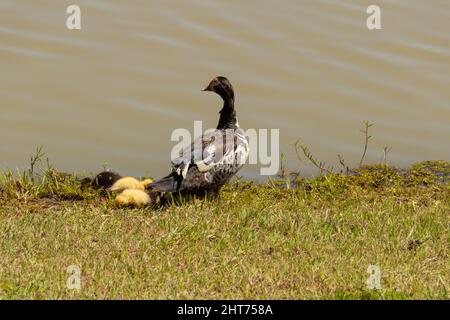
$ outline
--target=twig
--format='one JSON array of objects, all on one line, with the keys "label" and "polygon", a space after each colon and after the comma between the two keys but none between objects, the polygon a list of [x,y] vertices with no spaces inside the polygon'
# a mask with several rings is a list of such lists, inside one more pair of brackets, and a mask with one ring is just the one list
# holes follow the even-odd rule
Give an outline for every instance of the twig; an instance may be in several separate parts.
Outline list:
[{"label": "twig", "polygon": [[339,154],[337,154],[339,162],[345,171],[345,174],[348,175],[349,171],[349,167],[347,166],[343,157]]},{"label": "twig", "polygon": [[286,179],[285,162],[285,155],[282,153],[281,152],[280,167],[278,175],[279,177],[284,179],[285,177]]},{"label": "twig", "polygon": [[359,166],[360,167],[362,167],[364,161],[366,156],[366,154],[368,147],[368,145],[369,139],[373,137],[369,135],[369,128],[373,126],[374,124],[369,123],[369,121],[364,121],[364,130],[361,130],[362,134],[363,132],[365,136],[365,142],[363,154],[360,161]]},{"label": "twig", "polygon": [[36,164],[41,161],[43,156],[44,156],[43,150],[43,146],[40,146],[36,148],[36,150],[35,155],[31,156],[30,157],[30,167],[29,172],[31,180],[34,181],[35,169]]},{"label": "twig", "polygon": [[387,165],[387,156],[389,152],[390,152],[392,148],[390,147],[385,146],[383,149],[383,164],[386,165]]},{"label": "twig", "polygon": [[295,150],[298,158],[301,162],[301,157],[299,153],[299,149],[301,149],[305,157],[315,166],[319,169],[321,174],[325,171],[328,173],[334,173],[333,171],[333,167],[328,166],[323,162],[318,161],[311,153],[307,146],[303,145],[300,144],[300,138],[295,144]]}]

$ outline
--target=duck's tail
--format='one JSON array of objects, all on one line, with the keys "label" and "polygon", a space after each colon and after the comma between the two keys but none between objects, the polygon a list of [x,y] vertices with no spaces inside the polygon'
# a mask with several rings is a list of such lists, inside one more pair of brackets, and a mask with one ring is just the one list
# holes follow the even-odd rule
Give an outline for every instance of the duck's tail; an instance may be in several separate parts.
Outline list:
[{"label": "duck's tail", "polygon": [[157,181],[152,183],[147,186],[147,189],[151,189],[155,190],[159,192],[178,192],[180,188],[182,177],[175,173],[173,173]]}]

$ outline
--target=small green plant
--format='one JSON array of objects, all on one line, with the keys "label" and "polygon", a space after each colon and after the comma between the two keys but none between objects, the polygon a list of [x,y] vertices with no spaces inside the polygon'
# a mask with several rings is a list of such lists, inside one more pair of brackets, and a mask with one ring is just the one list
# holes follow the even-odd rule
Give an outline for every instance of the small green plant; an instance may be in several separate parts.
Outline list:
[{"label": "small green plant", "polygon": [[300,140],[296,140],[298,141],[294,144],[295,151],[298,159],[301,161],[301,157],[300,150],[306,158],[312,164],[319,169],[319,173],[321,174],[328,173],[334,173],[334,168],[331,166],[327,166],[325,162],[320,161],[315,157],[313,155],[307,146],[300,143]]},{"label": "small green plant", "polygon": [[73,174],[66,173],[59,171],[53,166],[45,155],[42,147],[37,147],[34,154],[30,158],[29,168],[15,172],[9,171],[0,174],[0,191],[4,196],[14,198],[21,200],[30,200],[42,198],[54,198],[64,200],[80,200],[94,197],[96,193],[91,189],[81,188],[81,178]]},{"label": "small green plant", "polygon": [[[298,139],[294,146],[297,157],[301,162],[302,158],[301,152],[305,158],[313,165],[319,169],[319,173],[322,174],[326,173],[331,174],[335,173],[334,167],[326,164],[326,163],[319,160],[312,154],[309,148],[305,145],[300,143]],[[364,127],[361,131],[364,135],[365,138],[363,152],[361,158],[359,162],[359,168],[362,167],[368,150],[369,140],[373,137],[369,134],[369,130],[374,124],[367,121],[363,122]],[[350,168],[346,163],[342,155],[338,154],[337,156],[340,164],[343,169],[340,173],[348,174],[351,172]],[[383,160],[384,164],[387,164],[387,155],[391,148],[385,147],[384,150],[384,158]]]}]

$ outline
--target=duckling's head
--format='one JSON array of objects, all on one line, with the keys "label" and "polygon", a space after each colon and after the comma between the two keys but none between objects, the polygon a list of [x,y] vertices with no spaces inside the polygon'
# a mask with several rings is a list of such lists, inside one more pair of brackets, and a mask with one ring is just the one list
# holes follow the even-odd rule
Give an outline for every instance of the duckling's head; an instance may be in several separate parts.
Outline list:
[{"label": "duckling's head", "polygon": [[142,182],[141,180],[141,185],[145,188],[154,181],[152,180],[154,179],[148,178],[144,180]]},{"label": "duckling's head", "polygon": [[129,205],[129,200],[124,196],[120,195],[115,198],[115,202],[116,206],[125,206]]},{"label": "duckling's head", "polygon": [[223,100],[233,100],[234,102],[234,91],[232,86],[230,82],[227,78],[222,76],[218,76],[211,80],[211,81],[208,86],[203,89],[202,91],[211,91],[216,93],[220,96],[221,96]]}]

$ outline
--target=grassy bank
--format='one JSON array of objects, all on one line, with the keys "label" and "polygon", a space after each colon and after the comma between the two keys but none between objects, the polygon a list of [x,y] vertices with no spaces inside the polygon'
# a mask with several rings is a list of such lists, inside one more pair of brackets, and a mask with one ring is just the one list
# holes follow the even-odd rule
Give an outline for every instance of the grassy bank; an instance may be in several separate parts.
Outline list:
[{"label": "grassy bank", "polygon": [[[281,181],[258,185],[242,181],[233,182],[225,187],[217,200],[197,200],[163,208],[123,209],[114,208],[113,198],[102,197],[90,188],[83,188],[76,177],[59,173],[50,167],[39,173],[32,169],[18,176],[8,173],[0,174],[0,298],[126,298],[225,298],[324,299],[369,298],[376,299],[449,298],[449,229],[450,189],[448,181],[449,163],[429,162],[417,165],[408,171],[399,171],[386,166],[363,167],[350,175],[327,174],[310,180],[298,179],[289,183]],[[69,290],[66,285],[69,265],[78,265],[81,270],[81,290]],[[377,265],[381,271],[381,290],[367,289],[368,265]]]}]

